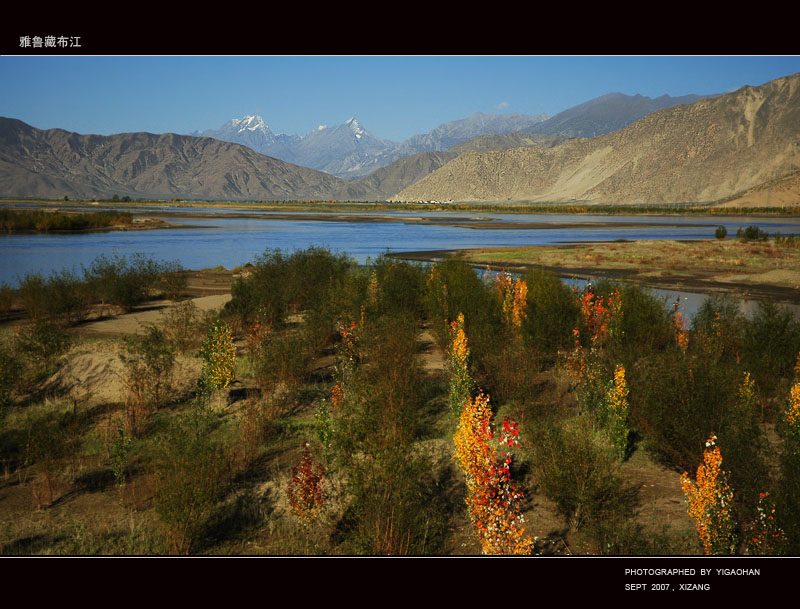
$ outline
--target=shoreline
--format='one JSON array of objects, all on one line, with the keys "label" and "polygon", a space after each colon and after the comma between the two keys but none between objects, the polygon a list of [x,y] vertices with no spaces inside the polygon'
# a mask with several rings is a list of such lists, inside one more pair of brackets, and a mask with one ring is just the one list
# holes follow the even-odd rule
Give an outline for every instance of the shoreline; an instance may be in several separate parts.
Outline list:
[{"label": "shoreline", "polygon": [[174,224],[155,218],[148,217],[136,219],[130,224],[120,224],[82,229],[46,230],[26,229],[0,232],[0,235],[59,235],[82,234],[114,232],[116,231],[123,232],[169,229],[180,228],[206,228],[199,226],[193,226]]},{"label": "shoreline", "polygon": [[[736,217],[762,217],[767,218],[800,216],[800,205],[770,206],[727,206],[725,202],[685,204],[597,204],[582,202],[559,203],[493,202],[463,202],[459,203],[427,202],[349,201],[293,200],[248,201],[162,200],[113,201],[26,199],[25,198],[0,198],[0,205],[19,205],[50,209],[57,207],[95,209],[102,207],[113,209],[127,208],[138,214],[185,213],[180,211],[189,208],[210,208],[224,213],[228,210],[255,211],[295,214],[306,213],[329,215],[339,213],[403,212],[412,215],[416,213],[452,213],[528,215],[611,216],[622,215],[663,216],[711,216],[723,218]],[[153,208],[170,208],[163,212]]]},{"label": "shoreline", "polygon": [[243,219],[254,219],[284,221],[308,221],[358,223],[400,223],[408,225],[434,225],[474,229],[503,230],[538,230],[596,228],[620,228],[685,227],[712,227],[717,225],[710,223],[652,222],[641,221],[629,222],[521,222],[489,218],[455,218],[435,216],[425,217],[404,216],[324,213],[308,213],[298,212],[278,213],[266,212],[262,214],[252,213],[231,213],[219,214],[211,212],[160,212],[154,215],[166,217]]},{"label": "shoreline", "polygon": [[[520,248],[476,248],[474,249],[449,249],[390,253],[389,256],[397,259],[422,262],[434,262],[453,255],[464,255],[468,263],[475,268],[522,273],[533,270],[543,270],[551,272],[563,279],[600,280],[605,279],[633,283],[643,287],[668,291],[688,292],[707,295],[716,294],[726,295],[741,299],[770,299],[783,304],[800,305],[800,290],[794,287],[740,280],[722,281],[714,278],[715,270],[697,271],[681,276],[657,276],[641,277],[639,270],[627,269],[601,268],[588,266],[558,265],[508,261],[501,258],[477,261],[469,259],[469,255],[516,250]],[[586,244],[582,243],[554,246],[531,246],[536,247],[570,250]],[[592,242],[607,245],[620,242]]]},{"label": "shoreline", "polygon": [[707,202],[683,203],[627,203],[615,204],[584,201],[556,202],[506,201],[471,201],[453,202],[431,201],[356,201],[277,199],[258,201],[218,201],[179,199],[168,200],[148,199],[125,201],[78,199],[64,201],[60,199],[50,200],[20,197],[2,197],[0,205],[11,204],[31,205],[46,208],[54,206],[96,208],[102,206],[112,208],[129,207],[146,210],[156,207],[168,207],[178,210],[189,207],[203,207],[222,210],[233,209],[286,212],[303,212],[332,213],[346,211],[406,211],[410,212],[481,213],[593,215],[667,215],[690,216],[695,215],[732,216],[797,217],[800,213],[800,204],[758,206],[730,205],[729,199]]}]

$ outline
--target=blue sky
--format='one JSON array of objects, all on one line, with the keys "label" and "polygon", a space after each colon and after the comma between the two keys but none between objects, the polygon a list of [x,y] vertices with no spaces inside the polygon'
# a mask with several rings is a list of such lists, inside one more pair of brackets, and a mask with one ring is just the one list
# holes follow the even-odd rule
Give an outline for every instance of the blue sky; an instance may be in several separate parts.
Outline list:
[{"label": "blue sky", "polygon": [[56,127],[80,133],[108,134],[136,131],[185,133],[218,127],[229,119],[259,113],[274,132],[304,135],[320,124],[337,125],[355,115],[363,127],[378,137],[399,141],[477,112],[510,112],[553,115],[598,96],[613,92],[651,96],[722,93],[800,72],[800,56],[435,56],[267,56],[136,57],[0,56],[0,116],[15,118],[42,129]]}]

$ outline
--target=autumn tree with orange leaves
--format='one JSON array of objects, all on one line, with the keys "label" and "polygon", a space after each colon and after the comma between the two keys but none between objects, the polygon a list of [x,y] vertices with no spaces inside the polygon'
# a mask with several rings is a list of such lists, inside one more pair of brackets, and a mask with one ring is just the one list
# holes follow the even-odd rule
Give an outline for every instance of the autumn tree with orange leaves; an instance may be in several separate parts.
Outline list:
[{"label": "autumn tree with orange leaves", "polygon": [[616,336],[619,331],[619,321],[622,311],[622,302],[619,290],[615,288],[614,292],[607,299],[596,295],[592,289],[586,289],[580,297],[580,306],[581,316],[588,335],[588,348],[583,344],[579,327],[574,328],[573,333],[575,341],[573,349],[566,356],[565,367],[576,389],[576,396],[582,409],[597,415],[598,407],[605,403],[607,392],[607,373],[603,368],[600,355],[601,348],[609,338]]},{"label": "autumn tree with orange leaves", "polygon": [[729,474],[721,468],[722,460],[721,452],[716,443],[717,437],[713,435],[707,440],[702,464],[697,468],[696,481],[692,481],[685,471],[681,477],[681,486],[686,498],[689,513],[695,521],[700,543],[705,555],[730,555],[736,552],[739,541],[733,507],[733,492],[729,485]]},{"label": "autumn tree with orange leaves", "polygon": [[620,365],[615,368],[613,381],[609,382],[605,403],[605,423],[618,457],[623,460],[627,457],[630,446],[630,429],[628,421],[629,406],[628,399],[629,392],[626,381],[624,366]]},{"label": "autumn tree with orange leaves", "polygon": [[450,382],[449,401],[451,413],[458,416],[464,404],[470,397],[474,388],[474,382],[470,374],[469,367],[470,352],[464,326],[464,314],[459,314],[456,320],[451,323],[451,341],[448,352],[448,365],[450,373]]},{"label": "autumn tree with orange leaves", "polygon": [[515,335],[519,335],[520,328],[526,316],[527,297],[528,289],[525,280],[518,277],[515,281],[508,272],[497,273],[495,280],[495,288],[499,294],[502,304],[502,311],[504,320],[507,326],[512,329]]},{"label": "autumn tree with orange leaves", "polygon": [[483,554],[492,555],[532,554],[532,541],[525,531],[521,505],[523,493],[512,479],[510,469],[513,457],[510,450],[519,446],[519,426],[507,419],[503,421],[501,430],[496,432],[492,424],[492,413],[487,395],[480,393],[464,403],[458,427],[454,436],[455,451],[454,458],[464,473],[467,486],[466,504],[472,525],[479,539]]}]

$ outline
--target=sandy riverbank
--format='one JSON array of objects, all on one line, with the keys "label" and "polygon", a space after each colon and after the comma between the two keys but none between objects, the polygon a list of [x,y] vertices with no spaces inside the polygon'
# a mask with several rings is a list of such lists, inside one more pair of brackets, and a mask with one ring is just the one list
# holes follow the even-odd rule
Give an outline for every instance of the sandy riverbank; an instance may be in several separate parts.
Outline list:
[{"label": "sandy riverbank", "polygon": [[[705,293],[721,293],[750,298],[770,298],[780,302],[800,304],[800,249],[777,246],[773,240],[762,242],[744,242],[732,239],[720,240],[660,241],[653,240],[571,244],[555,246],[539,246],[461,250],[461,254],[475,266],[519,272],[540,268],[553,272],[561,277],[588,279],[606,278],[634,282],[647,287],[671,290]],[[397,253],[396,257],[410,260],[431,261],[457,253],[454,249],[433,251]]]}]

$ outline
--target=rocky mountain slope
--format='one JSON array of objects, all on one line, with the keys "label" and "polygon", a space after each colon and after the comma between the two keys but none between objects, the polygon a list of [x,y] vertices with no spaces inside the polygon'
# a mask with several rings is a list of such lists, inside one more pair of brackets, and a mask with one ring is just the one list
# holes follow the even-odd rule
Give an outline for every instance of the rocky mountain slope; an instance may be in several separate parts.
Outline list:
[{"label": "rocky mountain slope", "polygon": [[332,127],[321,127],[299,140],[293,149],[293,153],[299,164],[341,177],[348,178],[365,175],[376,168],[375,160],[383,157],[395,147],[393,143],[375,136],[362,127],[356,118],[352,117],[342,124]]},{"label": "rocky mountain slope", "polygon": [[450,151],[439,152],[432,151],[419,153],[402,157],[385,167],[379,168],[363,178],[347,183],[346,192],[351,194],[350,198],[357,200],[385,200],[430,174],[458,156],[458,152]]},{"label": "rocky mountain slope", "polygon": [[558,134],[569,138],[582,137],[591,138],[624,128],[646,116],[660,110],[680,105],[692,104],[704,98],[714,96],[689,95],[678,97],[663,95],[655,99],[640,95],[631,96],[620,93],[610,93],[570,108],[536,125],[532,132],[540,134]]},{"label": "rocky mountain slope", "polygon": [[[259,154],[247,147],[210,138],[162,134],[134,133],[106,136],[77,134],[58,129],[40,130],[15,119],[0,118],[0,195],[53,198],[109,198],[114,195],[136,198],[175,198],[219,200],[328,199],[351,200],[384,200],[429,174],[457,156],[462,150],[513,145],[550,145],[559,139],[552,136],[529,136],[516,133],[505,136],[485,136],[459,145],[451,152],[425,152],[407,156],[358,180],[350,181]],[[232,125],[259,141],[264,141],[266,126],[254,116]],[[358,136],[360,125],[353,121],[318,136],[329,138],[331,147],[343,139],[336,132],[345,129]],[[351,159],[359,153],[351,150]]]},{"label": "rocky mountain slope", "polygon": [[[466,149],[500,150],[513,147],[551,145],[542,135],[562,138],[593,137],[622,128],[657,110],[700,100],[700,95],[673,97],[665,95],[655,99],[640,95],[631,96],[612,92],[569,109],[551,118],[544,114],[530,115],[515,113],[498,114],[477,112],[469,117],[445,123],[426,133],[415,135],[403,142],[397,143],[377,137],[364,128],[354,117],[342,124],[331,127],[321,126],[304,136],[275,134],[260,116],[252,115],[230,120],[218,129],[193,132],[193,136],[208,137],[245,145],[259,153],[292,163],[322,171],[351,180],[362,178],[403,158],[426,152],[445,152],[470,141]],[[382,173],[372,179],[371,183],[382,181]],[[534,141],[523,137],[535,135],[539,138]],[[408,166],[413,166],[418,160],[411,159]],[[429,160],[439,159],[434,154]],[[478,143],[475,138],[485,138]]]},{"label": "rocky mountain slope", "polygon": [[513,132],[528,132],[535,131],[540,124],[547,119],[547,115],[525,115],[516,113],[498,114],[476,112],[471,117],[446,123],[425,134],[413,136],[399,146],[398,153],[405,154],[429,151],[442,151],[449,150],[459,144],[483,135],[501,135]]},{"label": "rocky mountain slope", "polygon": [[600,203],[663,203],[716,201],[800,170],[800,73],[754,87],[748,86],[728,94],[666,109],[650,115],[623,129],[591,139],[574,139],[549,149],[527,147],[500,151],[464,153],[438,170],[397,194],[392,200],[526,201],[559,202],[578,200]]},{"label": "rocky mountain slope", "polygon": [[767,182],[723,200],[720,206],[727,207],[782,207],[800,204],[800,170],[779,179]]},{"label": "rocky mountain slope", "polygon": [[[58,129],[40,130],[15,119],[0,118],[0,195],[54,198],[108,198],[114,194],[136,198],[167,198],[247,200],[348,198],[348,182],[331,175],[261,155],[244,146],[214,139],[168,134],[131,133],[106,136],[77,134]],[[363,187],[357,192],[366,192]]]},{"label": "rocky mountain slope", "polygon": [[220,140],[244,145],[259,153],[292,163],[298,164],[293,150],[302,138],[295,135],[275,134],[259,115],[246,116],[241,119],[232,119],[217,129],[191,133],[195,137],[209,137]]},{"label": "rocky mountain slope", "polygon": [[558,135],[523,134],[517,131],[503,135],[488,135],[480,136],[453,146],[450,150],[422,152],[402,157],[387,166],[376,170],[361,179],[350,182],[347,191],[352,194],[364,192],[360,198],[367,198],[367,192],[374,199],[387,199],[433,172],[466,151],[504,150],[517,147],[537,147],[548,148],[563,142],[567,139]]},{"label": "rocky mountain slope", "polygon": [[559,134],[552,134],[548,135],[533,133],[529,134],[516,131],[501,135],[491,134],[477,137],[453,146],[449,151],[457,155],[469,151],[481,152],[499,150],[505,150],[513,148],[528,147],[551,148],[570,139]]}]

